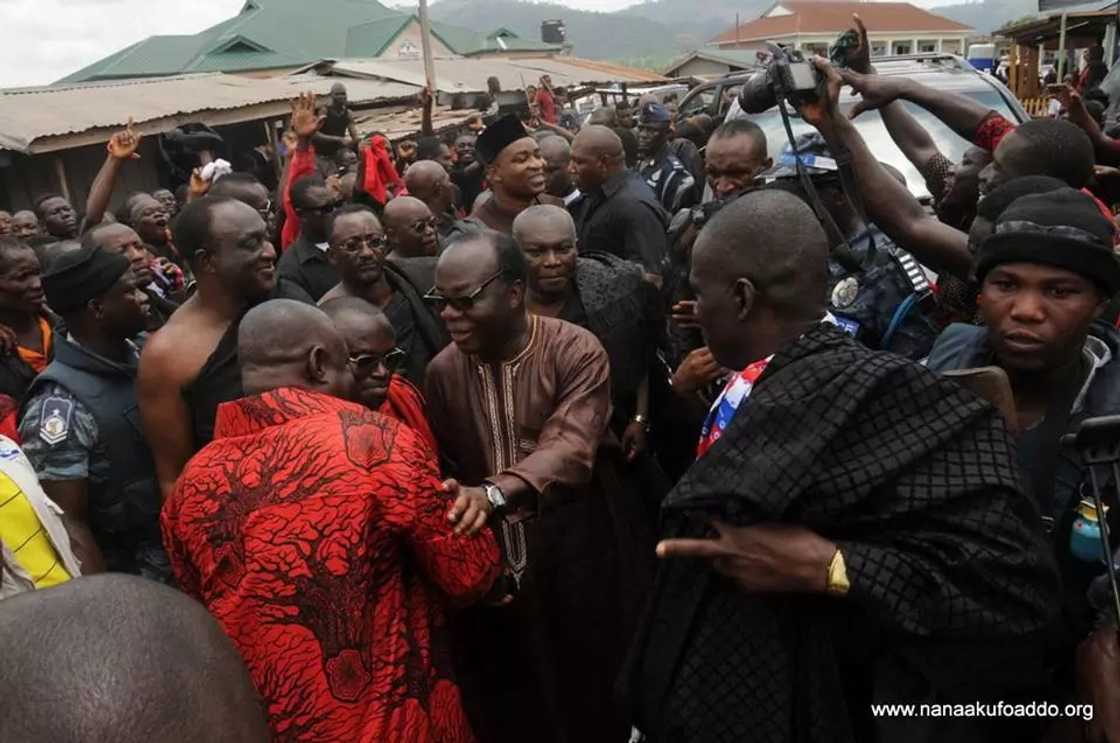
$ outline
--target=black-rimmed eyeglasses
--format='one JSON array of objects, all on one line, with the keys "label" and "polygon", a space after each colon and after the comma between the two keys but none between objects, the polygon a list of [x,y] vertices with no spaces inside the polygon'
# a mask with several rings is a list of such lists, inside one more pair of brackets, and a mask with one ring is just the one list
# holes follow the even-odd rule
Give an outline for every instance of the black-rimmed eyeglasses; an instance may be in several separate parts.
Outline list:
[{"label": "black-rimmed eyeglasses", "polygon": [[355,374],[362,377],[369,376],[383,366],[386,371],[392,372],[396,370],[403,361],[406,355],[405,351],[399,348],[395,348],[385,354],[361,354],[349,357],[348,361]]}]

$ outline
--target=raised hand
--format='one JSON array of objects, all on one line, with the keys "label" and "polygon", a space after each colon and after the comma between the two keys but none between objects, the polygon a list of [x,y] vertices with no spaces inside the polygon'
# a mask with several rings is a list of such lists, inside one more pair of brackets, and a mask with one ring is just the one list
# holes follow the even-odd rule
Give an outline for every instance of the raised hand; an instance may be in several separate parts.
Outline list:
[{"label": "raised hand", "polygon": [[803,102],[797,107],[803,120],[819,129],[823,126],[828,126],[838,111],[839,92],[844,82],[840,73],[825,59],[815,55],[810,61],[824,80],[823,92],[815,100]]},{"label": "raised hand", "polygon": [[189,200],[194,200],[205,196],[210,189],[211,183],[203,177],[201,168],[194,168],[191,174],[189,186]]},{"label": "raised hand", "polygon": [[858,73],[865,74],[872,74],[871,59],[871,51],[867,31],[858,13],[853,13],[852,20],[859,38],[859,45],[850,51],[848,55],[848,68]]},{"label": "raised hand", "polygon": [[139,159],[141,157],[137,152],[142,136],[134,131],[132,118],[130,115],[125,130],[114,133],[107,144],[108,155],[118,160]]},{"label": "raised hand", "polygon": [[878,109],[896,100],[902,96],[905,80],[893,77],[887,77],[871,74],[861,74],[852,70],[845,70],[837,72],[843,82],[852,87],[854,91],[861,95],[861,100],[854,104],[849,113],[849,118],[853,119],[865,111]]},{"label": "raised hand", "polygon": [[318,113],[316,107],[314,93],[306,92],[291,102],[292,115],[291,120],[291,128],[301,140],[309,139],[317,132],[325,121],[326,116]]}]

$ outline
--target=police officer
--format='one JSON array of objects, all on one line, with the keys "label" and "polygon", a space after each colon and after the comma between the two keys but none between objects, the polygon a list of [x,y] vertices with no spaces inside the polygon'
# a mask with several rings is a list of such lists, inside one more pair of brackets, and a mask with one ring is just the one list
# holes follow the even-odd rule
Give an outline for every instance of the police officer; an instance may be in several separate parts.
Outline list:
[{"label": "police officer", "polygon": [[[924,271],[911,255],[896,245],[874,225],[862,217],[845,191],[838,165],[818,132],[810,132],[797,139],[798,150],[822,205],[833,222],[824,226],[834,246],[829,258],[829,309],[841,327],[870,348],[890,351],[918,361],[927,355],[941,329],[935,321],[936,299]],[[783,150],[774,168],[767,176],[775,180],[769,187],[790,191],[811,202],[798,180],[795,156],[788,144]]]},{"label": "police officer", "polygon": [[656,103],[647,103],[641,109],[638,126],[639,173],[655,193],[664,209],[672,215],[682,208],[689,208],[698,202],[697,181],[687,167],[670,151],[669,144],[671,136],[671,114],[663,105]]},{"label": "police officer", "polygon": [[62,256],[42,279],[48,303],[63,318],[65,330],[58,333],[53,361],[32,384],[19,428],[24,448],[47,495],[62,508],[84,573],[111,571],[138,574],[161,580],[169,574],[158,527],[160,500],[153,462],[140,427],[135,386],[139,349],[133,340],[147,327],[149,303],[126,257],[97,247],[85,247]]}]

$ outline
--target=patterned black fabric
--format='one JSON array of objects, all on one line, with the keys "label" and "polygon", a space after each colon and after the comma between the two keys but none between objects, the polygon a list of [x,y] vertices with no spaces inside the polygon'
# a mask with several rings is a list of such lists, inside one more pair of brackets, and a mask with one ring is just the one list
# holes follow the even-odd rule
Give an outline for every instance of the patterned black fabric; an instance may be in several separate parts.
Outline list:
[{"label": "patterned black fabric", "polygon": [[823,324],[777,355],[719,442],[691,469],[664,502],[662,531],[665,536],[702,536],[713,516],[740,525],[769,521],[799,523],[841,544],[852,588],[847,598],[745,595],[711,573],[704,562],[676,561],[663,564],[656,594],[632,659],[629,689],[640,728],[654,741],[913,741],[916,729],[929,733],[943,723],[937,720],[910,721],[886,731],[871,720],[869,703],[911,687],[918,703],[1014,698],[1044,683],[1036,642],[1057,610],[1057,575],[1042,535],[1036,505],[1022,494],[1011,443],[1000,416],[989,404],[901,357],[870,351],[836,329]]}]

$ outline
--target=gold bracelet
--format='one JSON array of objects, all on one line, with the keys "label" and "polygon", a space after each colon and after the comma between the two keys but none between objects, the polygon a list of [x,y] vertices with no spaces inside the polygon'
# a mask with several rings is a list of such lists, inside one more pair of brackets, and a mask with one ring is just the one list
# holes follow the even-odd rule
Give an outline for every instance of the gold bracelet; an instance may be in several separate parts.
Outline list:
[{"label": "gold bracelet", "polygon": [[841,550],[837,548],[828,566],[826,590],[830,594],[840,596],[846,595],[850,589],[850,585],[847,574],[845,562]]}]

